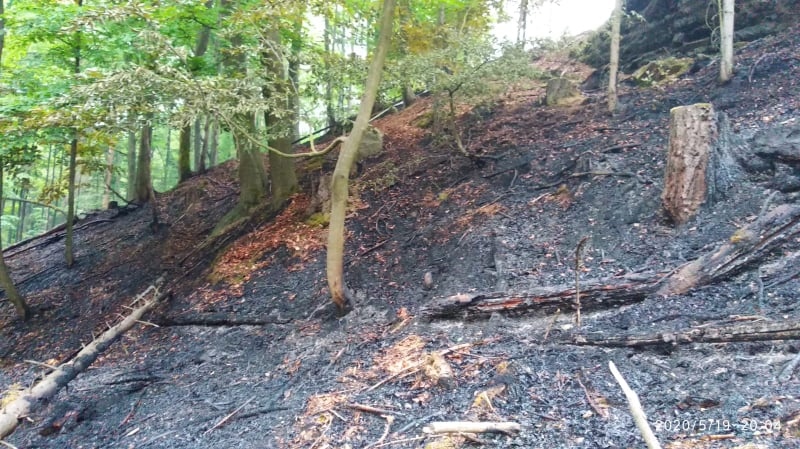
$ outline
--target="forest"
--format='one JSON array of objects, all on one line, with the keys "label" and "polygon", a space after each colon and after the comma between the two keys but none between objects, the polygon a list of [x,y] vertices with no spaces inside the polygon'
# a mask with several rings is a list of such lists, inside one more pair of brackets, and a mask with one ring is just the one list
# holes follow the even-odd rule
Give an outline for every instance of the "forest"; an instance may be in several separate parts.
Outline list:
[{"label": "forest", "polygon": [[570,1],[417,0],[273,2],[243,0],[119,1],[94,0],[0,0],[0,335],[0,444],[12,447],[284,447],[288,448],[467,447],[793,447],[800,439],[798,276],[800,229],[797,112],[800,108],[799,2],[747,0],[615,0],[603,27],[578,35],[543,39],[530,22],[549,7]]}]

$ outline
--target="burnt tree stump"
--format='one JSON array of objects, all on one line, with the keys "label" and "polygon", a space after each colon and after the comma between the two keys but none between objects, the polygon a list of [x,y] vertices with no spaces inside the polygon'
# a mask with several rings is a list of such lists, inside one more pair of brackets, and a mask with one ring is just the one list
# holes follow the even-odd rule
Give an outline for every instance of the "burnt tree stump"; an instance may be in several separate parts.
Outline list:
[{"label": "burnt tree stump", "polygon": [[669,217],[677,224],[683,224],[695,215],[702,205],[718,200],[741,176],[743,171],[734,153],[745,151],[741,142],[733,133],[725,115],[715,113],[713,105],[706,103],[672,108],[670,115],[670,134],[664,185],[662,196],[662,204]]}]

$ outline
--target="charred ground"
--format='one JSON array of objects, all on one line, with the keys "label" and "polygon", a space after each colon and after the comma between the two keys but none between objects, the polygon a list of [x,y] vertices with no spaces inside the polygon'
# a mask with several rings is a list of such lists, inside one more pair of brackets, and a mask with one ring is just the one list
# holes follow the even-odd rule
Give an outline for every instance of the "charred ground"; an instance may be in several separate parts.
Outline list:
[{"label": "charred ground", "polygon": [[[768,289],[759,304],[755,266],[730,280],[667,299],[652,297],[638,304],[585,314],[581,330],[575,330],[570,309],[555,315],[492,316],[488,319],[423,322],[417,315],[434,298],[473,291],[517,290],[573,282],[575,244],[588,235],[582,277],[598,278],[640,270],[668,270],[709,250],[759,215],[769,197],[772,205],[797,201],[792,193],[771,194],[775,177],[753,176],[682,228],[671,226],[659,212],[670,107],[708,101],[727,115],[741,140],[800,121],[800,34],[796,31],[752,42],[738,52],[739,75],[727,86],[717,86],[715,64],[662,88],[622,90],[623,113],[609,118],[600,94],[573,108],[540,107],[538,91],[520,92],[464,115],[461,123],[471,150],[484,157],[481,167],[430,141],[422,124],[430,106],[426,101],[375,123],[387,135],[384,155],[368,162],[348,221],[347,280],[357,299],[354,312],[339,320],[328,302],[324,272],[324,229],[304,221],[307,200],[300,195],[274,220],[256,224],[218,255],[199,249],[216,222],[236,202],[234,167],[225,164],[157,199],[165,226],[152,230],[148,209],[109,210],[82,220],[76,238],[78,267],[62,269],[63,240],[55,233],[7,250],[8,263],[37,314],[29,323],[20,323],[3,308],[0,386],[32,384],[45,369],[24,360],[62,362],[126,310],[125,305],[162,273],[167,273],[174,298],[151,322],[126,335],[97,363],[41,409],[7,440],[19,447],[66,448],[133,447],[199,448],[366,447],[381,440],[389,420],[349,407],[357,403],[380,408],[395,418],[384,441],[394,447],[423,447],[426,443],[461,444],[436,437],[422,438],[422,427],[431,420],[511,420],[523,424],[518,436],[481,436],[492,447],[637,447],[642,445],[621,393],[606,367],[612,359],[639,393],[651,422],[671,423],[655,430],[667,447],[800,447],[800,374],[778,380],[779,373],[800,350],[798,341],[653,346],[645,349],[586,347],[564,343],[574,334],[611,336],[640,335],[748,320],[798,319],[798,279]],[[424,372],[432,352],[444,350],[456,382],[439,386]],[[628,174],[624,176],[571,175],[599,169]],[[433,289],[422,286],[425,272],[433,273]],[[798,250],[796,241],[782,250]]]}]

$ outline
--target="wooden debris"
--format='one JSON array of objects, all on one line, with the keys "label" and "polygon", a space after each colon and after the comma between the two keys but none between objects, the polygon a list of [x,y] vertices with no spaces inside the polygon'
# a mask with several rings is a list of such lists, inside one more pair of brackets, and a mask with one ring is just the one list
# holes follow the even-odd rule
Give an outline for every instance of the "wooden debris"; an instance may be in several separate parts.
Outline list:
[{"label": "wooden debris", "polygon": [[618,382],[628,401],[630,409],[637,427],[641,433],[646,444],[649,449],[661,449],[661,446],[650,427],[636,392],[631,389],[612,361],[609,361],[609,367],[614,377]]},{"label": "wooden debris", "polygon": [[[685,293],[694,288],[723,280],[758,262],[785,243],[800,236],[800,205],[782,205],[775,208],[764,216],[739,230],[725,242],[720,243],[717,248],[696,259],[670,271],[634,273],[616,277],[583,281],[580,288],[581,307],[584,311],[606,309],[640,301],[652,294],[667,296]],[[568,310],[574,307],[575,284],[543,287],[520,293],[499,292],[460,294],[433,300],[422,309],[422,316],[431,319],[439,317],[462,317],[477,318],[489,316],[493,313],[527,312],[532,310],[546,314],[554,313],[557,309]]]},{"label": "wooden debris", "polygon": [[27,392],[5,406],[0,412],[0,439],[12,433],[16,428],[20,419],[30,413],[37,404],[54,395],[82,372],[92,363],[122,335],[136,324],[144,314],[152,309],[168,296],[169,292],[160,293],[159,289],[165,283],[162,277],[137,297],[133,304],[137,303],[153,290],[155,297],[133,311],[119,323],[107,330],[79,352],[74,359],[61,365],[38,383]]},{"label": "wooden debris", "polygon": [[783,340],[800,340],[800,323],[793,320],[775,322],[762,322],[734,325],[713,327],[709,326],[699,327],[680,332],[658,333],[639,336],[633,336],[598,338],[583,336],[571,343],[576,345],[616,347],[639,347],[669,344],[674,345],[692,343],[715,343]]},{"label": "wooden debris", "polygon": [[433,422],[424,427],[423,431],[430,434],[455,433],[502,433],[511,434],[521,431],[521,424],[514,422],[478,422],[456,421],[448,422]]}]

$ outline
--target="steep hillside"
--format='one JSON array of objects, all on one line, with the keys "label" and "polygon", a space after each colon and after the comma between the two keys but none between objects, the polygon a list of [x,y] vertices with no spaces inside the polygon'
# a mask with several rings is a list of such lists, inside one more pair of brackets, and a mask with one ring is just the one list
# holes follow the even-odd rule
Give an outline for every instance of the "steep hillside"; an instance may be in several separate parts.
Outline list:
[{"label": "steep hillside", "polygon": [[[465,141],[481,163],[463,158],[445,144],[434,144],[424,127],[430,106],[429,99],[374,123],[387,135],[384,155],[366,162],[348,220],[347,279],[357,298],[354,312],[340,319],[329,303],[324,275],[324,230],[303,220],[307,199],[299,195],[276,219],[258,223],[211,260],[212,251],[194,249],[235,200],[234,167],[224,166],[158,199],[166,227],[149,230],[149,210],[110,211],[87,220],[78,235],[78,269],[69,272],[58,267],[62,240],[44,238],[8,252],[15,277],[34,276],[22,285],[40,314],[29,325],[18,324],[4,308],[1,387],[30,384],[47,369],[25,360],[61,362],[126,309],[125,304],[162,272],[166,272],[174,297],[150,322],[127,335],[89,370],[26,421],[7,441],[19,447],[62,448],[141,447],[188,448],[458,447],[477,443],[492,447],[642,447],[624,397],[606,366],[612,360],[637,392],[661,443],[670,448],[800,447],[800,371],[785,368],[800,357],[800,345],[792,334],[771,340],[723,342],[675,341],[676,334],[724,327],[798,322],[798,273],[776,282],[769,278],[768,263],[800,249],[796,233],[783,247],[727,280],[667,298],[652,296],[620,308],[609,304],[584,313],[578,329],[571,309],[488,314],[478,319],[423,320],[421,311],[441,298],[461,293],[522,292],[545,286],[575,285],[575,248],[586,237],[579,280],[669,271],[730,240],[738,229],[780,204],[797,204],[797,190],[785,185],[798,177],[797,168],[778,161],[772,171],[755,173],[683,227],[672,226],[660,212],[669,111],[674,106],[707,101],[728,116],[738,138],[752,151],[768,136],[796,133],[800,119],[800,32],[796,30],[750,43],[738,53],[739,74],[729,85],[717,86],[715,64],[668,85],[651,89],[623,88],[623,112],[610,118],[601,95],[590,93],[585,104],[564,108],[540,106],[541,89],[497,100],[493,106],[477,108],[462,116]],[[422,433],[431,421],[517,421],[520,433],[443,437]],[[657,335],[662,343],[638,347],[588,342],[592,340]]]}]

